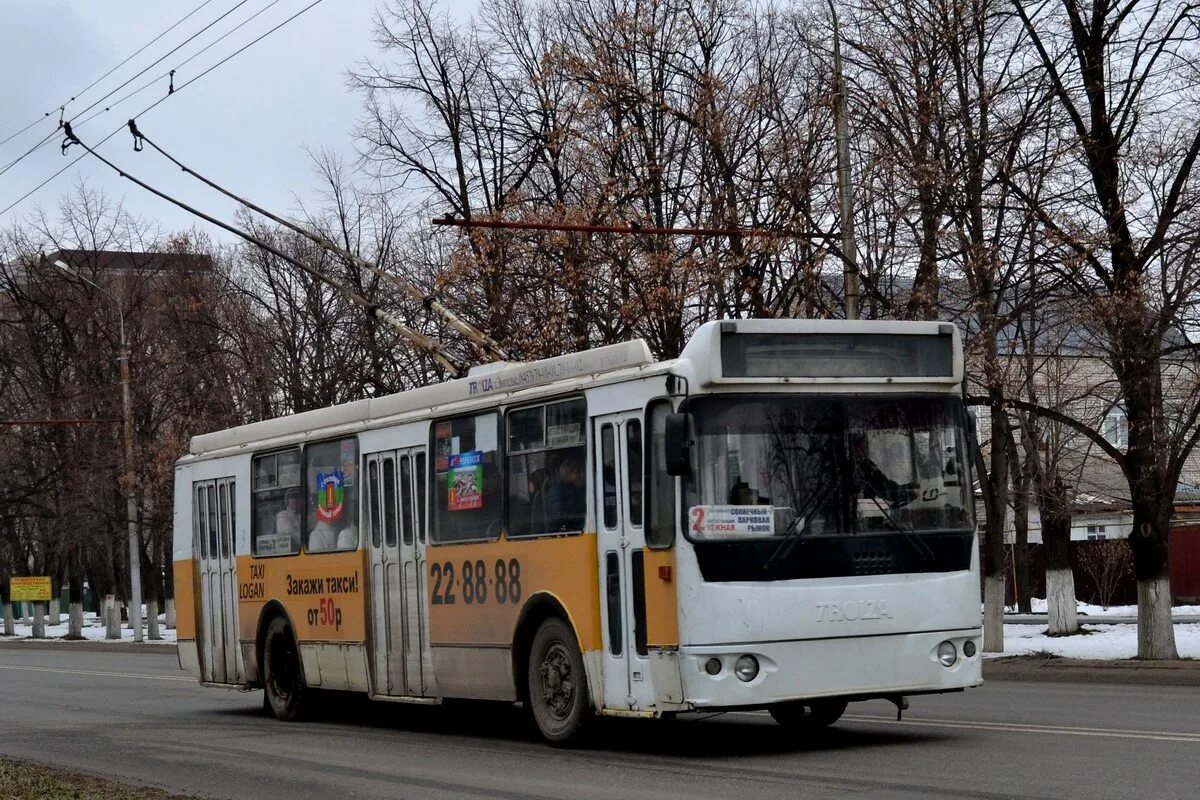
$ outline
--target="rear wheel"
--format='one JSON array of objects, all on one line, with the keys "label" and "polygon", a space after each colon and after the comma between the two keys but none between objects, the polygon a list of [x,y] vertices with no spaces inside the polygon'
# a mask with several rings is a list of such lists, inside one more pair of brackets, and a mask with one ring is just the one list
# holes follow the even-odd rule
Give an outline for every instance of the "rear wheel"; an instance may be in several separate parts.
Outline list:
[{"label": "rear wheel", "polygon": [[830,699],[815,699],[817,700],[797,701],[775,704],[768,709],[771,715],[779,724],[799,732],[812,732],[826,728],[837,722],[847,708],[846,700]]},{"label": "rear wheel", "polygon": [[583,662],[576,639],[570,627],[560,618],[551,618],[542,623],[531,644],[527,673],[527,691],[529,712],[543,738],[554,745],[571,745],[579,742],[591,718],[591,711]]},{"label": "rear wheel", "polygon": [[264,704],[280,721],[292,721],[303,717],[309,704],[309,692],[303,677],[297,645],[289,625],[283,617],[274,617],[265,631],[263,644]]}]

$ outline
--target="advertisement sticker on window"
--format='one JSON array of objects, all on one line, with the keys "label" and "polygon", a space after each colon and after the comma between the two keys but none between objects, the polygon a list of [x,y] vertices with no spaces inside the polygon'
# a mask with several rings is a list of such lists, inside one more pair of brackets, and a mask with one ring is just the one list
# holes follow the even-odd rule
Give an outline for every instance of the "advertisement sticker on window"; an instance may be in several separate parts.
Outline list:
[{"label": "advertisement sticker on window", "polygon": [[448,469],[449,463],[452,428],[451,422],[441,422],[436,425],[435,432],[435,469],[439,472],[443,472]]},{"label": "advertisement sticker on window", "polygon": [[318,521],[327,522],[332,522],[341,518],[345,512],[344,497],[344,474],[339,470],[329,473],[318,473],[316,479],[316,517]]},{"label": "advertisement sticker on window", "polygon": [[449,471],[448,476],[448,511],[456,511],[483,508],[483,460],[481,451],[468,451],[470,452],[450,456],[448,460]]}]

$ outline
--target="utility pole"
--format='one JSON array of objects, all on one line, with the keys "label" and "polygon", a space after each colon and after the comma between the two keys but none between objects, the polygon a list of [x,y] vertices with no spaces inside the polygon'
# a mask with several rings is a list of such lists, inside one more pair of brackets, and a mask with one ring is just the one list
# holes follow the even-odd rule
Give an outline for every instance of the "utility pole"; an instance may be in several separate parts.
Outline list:
[{"label": "utility pole", "polygon": [[839,22],[833,0],[828,0],[832,18],[834,46],[834,86],[833,111],[836,131],[840,217],[842,236],[843,271],[846,318],[852,320],[859,318],[859,298],[857,252],[854,230],[851,173],[845,105],[845,90],[841,59]]},{"label": "utility pole", "polygon": [[119,359],[119,373],[122,396],[123,438],[125,462],[125,484],[130,581],[131,587],[129,606],[129,619],[135,643],[143,643],[142,620],[142,594],[140,568],[141,547],[137,521],[137,509],[133,463],[133,426],[129,382],[129,348],[126,338],[123,305],[115,295],[77,272],[64,262],[60,260],[54,262],[56,266],[88,283],[105,294],[116,303],[118,312],[120,344]]}]

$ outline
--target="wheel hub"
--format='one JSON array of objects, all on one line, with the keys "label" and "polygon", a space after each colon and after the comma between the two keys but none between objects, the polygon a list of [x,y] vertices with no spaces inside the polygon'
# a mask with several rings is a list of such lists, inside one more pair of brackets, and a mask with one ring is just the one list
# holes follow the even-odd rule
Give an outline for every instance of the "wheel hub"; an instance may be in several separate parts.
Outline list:
[{"label": "wheel hub", "polygon": [[575,690],[570,661],[565,646],[556,642],[548,648],[539,667],[543,700],[547,708],[556,718],[563,719],[568,715],[574,698]]}]

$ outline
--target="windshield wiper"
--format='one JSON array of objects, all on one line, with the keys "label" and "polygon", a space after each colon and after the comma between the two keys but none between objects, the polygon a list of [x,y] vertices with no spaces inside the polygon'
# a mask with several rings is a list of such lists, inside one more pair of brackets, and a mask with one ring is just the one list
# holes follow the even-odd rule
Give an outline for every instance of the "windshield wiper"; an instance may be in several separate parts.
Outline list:
[{"label": "windshield wiper", "polygon": [[884,517],[894,530],[901,534],[902,538],[913,546],[923,561],[932,559],[936,557],[933,551],[920,537],[911,526],[904,525],[894,515],[890,506],[880,501],[877,491],[873,485],[864,480],[864,482],[873,493],[871,499],[878,509],[883,513]]},{"label": "windshield wiper", "polygon": [[819,485],[804,508],[800,509],[783,533],[779,544],[763,564],[763,569],[768,570],[772,568],[777,561],[789,555],[796,541],[807,529],[823,503],[833,489],[832,483],[826,481]]}]

